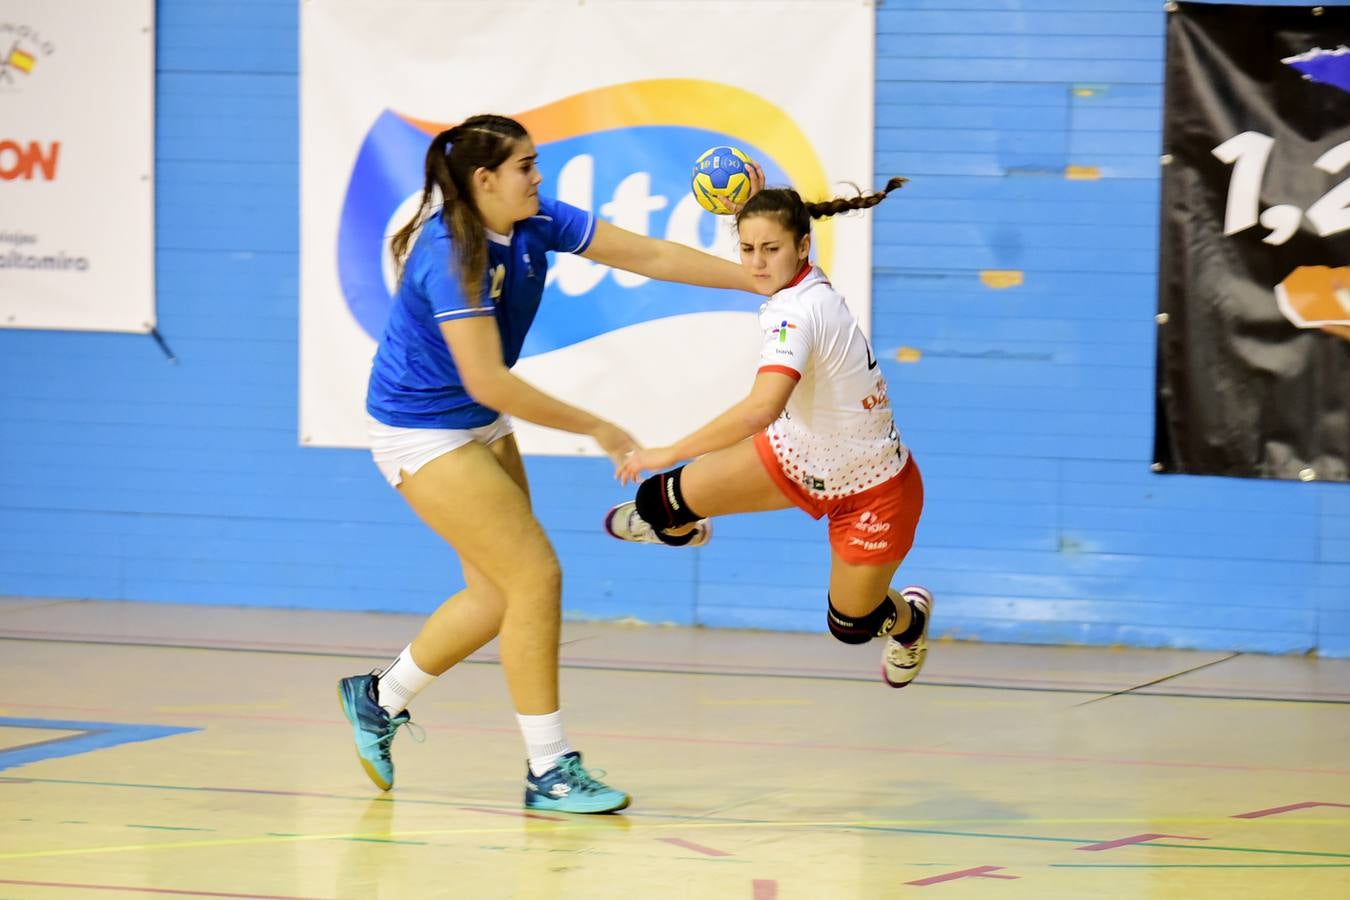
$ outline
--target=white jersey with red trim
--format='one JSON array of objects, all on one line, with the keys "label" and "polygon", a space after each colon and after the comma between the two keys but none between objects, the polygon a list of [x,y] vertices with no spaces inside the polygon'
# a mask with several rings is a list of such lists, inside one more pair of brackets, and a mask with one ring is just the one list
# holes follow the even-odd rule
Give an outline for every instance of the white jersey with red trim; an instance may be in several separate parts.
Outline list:
[{"label": "white jersey with red trim", "polygon": [[834,499],[862,492],[899,474],[908,459],[908,451],[895,428],[884,378],[856,319],[820,269],[811,265],[761,306],[760,317],[764,338],[759,371],[781,372],[799,380],[781,415],[766,431],[783,471],[815,499]]}]

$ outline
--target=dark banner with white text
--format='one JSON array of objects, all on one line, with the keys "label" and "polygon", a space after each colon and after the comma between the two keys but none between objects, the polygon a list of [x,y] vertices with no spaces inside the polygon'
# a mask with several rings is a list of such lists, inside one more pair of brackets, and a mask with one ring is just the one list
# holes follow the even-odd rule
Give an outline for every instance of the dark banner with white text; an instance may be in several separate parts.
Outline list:
[{"label": "dark banner with white text", "polygon": [[1350,481],[1350,7],[1276,7],[1179,3],[1168,16],[1162,177],[1155,471],[1303,480]]}]

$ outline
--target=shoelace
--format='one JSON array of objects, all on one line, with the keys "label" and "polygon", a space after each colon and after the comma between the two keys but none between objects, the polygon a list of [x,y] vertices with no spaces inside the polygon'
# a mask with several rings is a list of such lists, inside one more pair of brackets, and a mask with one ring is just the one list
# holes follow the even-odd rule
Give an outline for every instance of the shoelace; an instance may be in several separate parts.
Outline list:
[{"label": "shoelace", "polygon": [[900,667],[911,667],[919,663],[920,655],[917,644],[907,647],[892,638],[889,642],[887,657],[889,663]]},{"label": "shoelace", "polygon": [[576,789],[583,792],[596,792],[609,789],[607,785],[597,779],[602,776],[608,774],[605,770],[597,769],[592,773],[582,766],[579,760],[575,758],[569,758],[560,762],[559,766],[563,774]]},{"label": "shoelace", "polygon": [[656,537],[651,525],[639,516],[635,508],[629,513],[627,525],[627,531],[635,538],[641,539],[651,537]]},{"label": "shoelace", "polygon": [[377,748],[382,759],[388,760],[390,756],[390,746],[399,728],[406,725],[409,733],[415,742],[421,743],[425,741],[425,730],[417,725],[407,716],[396,716],[390,719],[389,726],[383,734],[375,739],[371,745]]}]

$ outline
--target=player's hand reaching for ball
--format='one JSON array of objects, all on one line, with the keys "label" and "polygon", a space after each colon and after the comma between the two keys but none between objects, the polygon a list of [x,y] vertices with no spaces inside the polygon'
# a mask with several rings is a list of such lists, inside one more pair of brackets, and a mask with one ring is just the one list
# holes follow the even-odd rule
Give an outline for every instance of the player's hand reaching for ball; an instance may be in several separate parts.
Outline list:
[{"label": "player's hand reaching for ball", "polygon": [[749,160],[746,165],[746,170],[750,183],[750,189],[744,201],[738,203],[724,197],[722,202],[730,211],[731,216],[737,215],[744,207],[746,203],[765,187],[765,177],[762,167],[755,161]]}]

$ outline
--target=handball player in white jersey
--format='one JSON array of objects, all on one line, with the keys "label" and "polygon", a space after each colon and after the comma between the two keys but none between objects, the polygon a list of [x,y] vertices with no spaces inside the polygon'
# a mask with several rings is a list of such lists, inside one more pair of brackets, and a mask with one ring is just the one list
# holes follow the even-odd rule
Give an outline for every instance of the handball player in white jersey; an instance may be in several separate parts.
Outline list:
[{"label": "handball player in white jersey", "polygon": [[[384,476],[423,521],[459,554],[466,587],[438,607],[403,652],[382,670],[341,679],[337,688],[365,773],[384,791],[393,787],[392,743],[399,728],[410,723],[409,703],[432,681],[498,635],[501,661],[526,747],[525,807],[574,813],[603,813],[627,807],[631,798],[588,772],[563,731],[558,686],[561,572],[553,549],[532,511],[526,474],[513,434],[512,417],[593,438],[617,466],[636,444],[622,428],[545,393],[511,373],[542,299],[551,252],[574,253],[601,264],[656,279],[753,292],[753,278],[739,265],[681,245],[628,232],[573,206],[540,195],[535,145],[522,125],[507,117],[480,114],[436,135],[426,152],[424,190],[418,212],[394,237],[390,246],[399,265],[399,288],[372,367],[367,397],[372,455]],[[763,186],[761,170],[751,167],[752,188]]]},{"label": "handball player in white jersey", "polygon": [[[698,546],[711,537],[710,516],[798,507],[815,518],[828,517],[832,556],[827,613],[828,630],[839,640],[853,645],[884,637],[882,676],[893,688],[909,685],[924,664],[932,596],[922,587],[891,588],[891,579],[911,547],[923,506],[923,487],[918,468],[895,428],[885,381],[870,346],[842,296],[833,289],[825,273],[810,263],[811,219],[874,206],[905,181],[894,177],[880,193],[808,204],[792,189],[765,189],[754,194],[735,214],[741,259],[760,293],[768,298],[759,311],[763,343],[758,373],[748,396],[699,429],[671,445],[635,450],[620,468],[620,481],[640,482],[635,499],[611,509],[604,524],[611,535],[629,541]],[[686,458],[694,461],[642,480],[641,472],[663,470]]]}]

